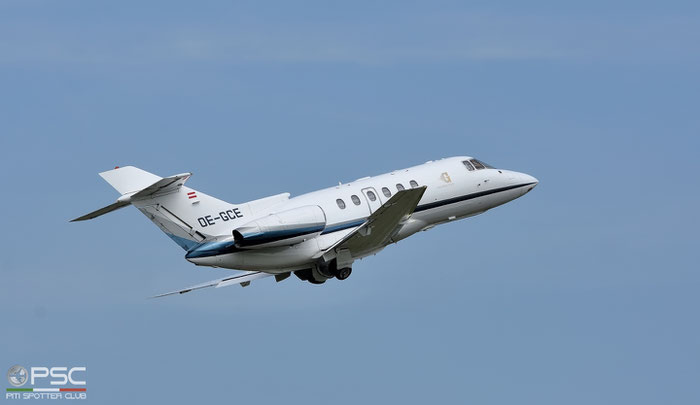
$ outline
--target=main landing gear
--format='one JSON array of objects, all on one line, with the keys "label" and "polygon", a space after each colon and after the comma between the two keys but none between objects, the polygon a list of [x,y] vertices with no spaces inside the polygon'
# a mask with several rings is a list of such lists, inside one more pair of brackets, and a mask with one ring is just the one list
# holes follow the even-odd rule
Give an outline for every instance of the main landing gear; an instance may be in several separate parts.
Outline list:
[{"label": "main landing gear", "polygon": [[329,275],[329,277],[334,277],[339,280],[343,280],[347,279],[350,275],[352,271],[351,267],[346,267],[338,268],[338,263],[336,258],[319,266],[320,271],[324,273]]},{"label": "main landing gear", "polygon": [[338,260],[334,259],[333,260],[319,263],[312,268],[294,271],[294,273],[300,280],[307,281],[313,284],[323,284],[327,279],[336,278],[339,280],[345,280],[351,275],[352,271],[351,267],[346,267],[338,268],[337,261]]},{"label": "main landing gear", "polygon": [[344,267],[346,268],[337,269],[334,274],[337,279],[340,280],[344,280],[348,278],[351,274],[352,270],[350,267]]}]

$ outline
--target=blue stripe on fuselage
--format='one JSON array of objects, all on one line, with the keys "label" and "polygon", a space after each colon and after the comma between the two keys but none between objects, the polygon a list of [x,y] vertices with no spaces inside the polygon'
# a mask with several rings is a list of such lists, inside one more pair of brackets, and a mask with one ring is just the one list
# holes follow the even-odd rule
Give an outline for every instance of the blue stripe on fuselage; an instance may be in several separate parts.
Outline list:
[{"label": "blue stripe on fuselage", "polygon": [[242,234],[243,238],[240,244],[241,246],[268,243],[314,233],[324,230],[323,225],[304,228],[299,228],[286,230],[274,231],[250,234]]},{"label": "blue stripe on fuselage", "polygon": [[365,222],[366,218],[361,218],[363,219],[354,220],[340,223],[328,226],[323,230],[322,235],[358,226],[362,225]]},{"label": "blue stripe on fuselage", "polygon": [[223,254],[234,253],[240,249],[237,249],[233,240],[228,241],[223,241],[203,242],[198,244],[188,251],[185,257],[188,259],[195,258],[215,256]]}]

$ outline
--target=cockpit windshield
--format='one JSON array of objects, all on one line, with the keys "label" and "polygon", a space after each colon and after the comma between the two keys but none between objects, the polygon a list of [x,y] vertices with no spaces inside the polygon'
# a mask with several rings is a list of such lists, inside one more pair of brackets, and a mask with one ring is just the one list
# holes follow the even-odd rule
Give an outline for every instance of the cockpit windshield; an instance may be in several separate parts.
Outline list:
[{"label": "cockpit windshield", "polygon": [[494,167],[484,162],[480,161],[476,159],[472,159],[468,160],[462,161],[465,166],[469,171],[487,169],[485,168],[493,169]]}]

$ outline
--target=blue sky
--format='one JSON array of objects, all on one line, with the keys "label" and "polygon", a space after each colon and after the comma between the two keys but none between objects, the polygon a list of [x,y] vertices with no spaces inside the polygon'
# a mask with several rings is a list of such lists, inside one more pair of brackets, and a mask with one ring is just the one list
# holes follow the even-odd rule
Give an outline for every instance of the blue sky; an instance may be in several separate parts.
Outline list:
[{"label": "blue sky", "polygon": [[[87,365],[89,402],[105,404],[127,400],[187,403],[206,400],[245,403],[412,403],[441,402],[571,404],[697,404],[700,399],[700,339],[697,259],[700,194],[697,185],[700,120],[700,8],[696,2],[593,1],[589,2],[307,2],[57,2],[21,0],[0,2],[0,170],[4,187],[0,296],[4,324],[0,347],[1,365]],[[96,173],[129,163],[164,176],[192,170],[190,186],[229,201],[240,202],[286,191],[296,194],[442,157],[466,154],[536,176],[541,184],[529,195],[486,214],[421,233],[355,264],[352,278],[316,286],[293,279],[277,284],[266,278],[245,289],[235,287],[149,301],[145,297],[226,275],[224,270],[196,268],[184,260],[182,251],[132,207],[84,224],[67,221],[111,202],[118,196]]]}]

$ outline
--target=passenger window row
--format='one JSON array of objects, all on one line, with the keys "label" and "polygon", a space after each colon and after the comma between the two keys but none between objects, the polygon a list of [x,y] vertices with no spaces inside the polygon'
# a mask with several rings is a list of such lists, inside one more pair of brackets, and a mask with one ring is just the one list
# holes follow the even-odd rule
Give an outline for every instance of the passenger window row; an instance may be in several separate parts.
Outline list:
[{"label": "passenger window row", "polygon": [[[361,205],[361,199],[355,194],[351,195],[351,200],[353,204],[357,206]],[[372,191],[368,190],[366,194],[369,200],[373,202],[377,200],[376,194]],[[335,200],[337,204],[340,209],[345,209],[346,205],[343,199],[339,198]],[[385,197],[390,198],[392,195],[391,191],[386,187],[382,187],[382,192]],[[415,188],[419,187],[418,182],[414,180],[410,180],[409,185],[410,183],[411,188]],[[397,183],[396,186],[397,191],[405,190],[404,186],[400,183]]]}]

